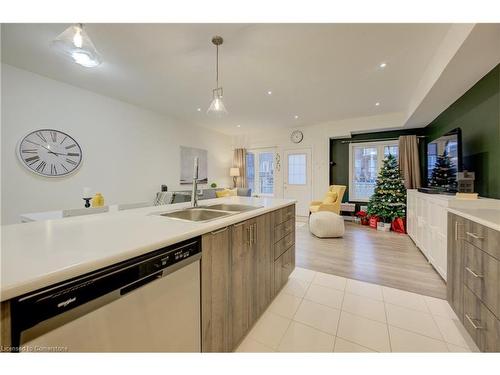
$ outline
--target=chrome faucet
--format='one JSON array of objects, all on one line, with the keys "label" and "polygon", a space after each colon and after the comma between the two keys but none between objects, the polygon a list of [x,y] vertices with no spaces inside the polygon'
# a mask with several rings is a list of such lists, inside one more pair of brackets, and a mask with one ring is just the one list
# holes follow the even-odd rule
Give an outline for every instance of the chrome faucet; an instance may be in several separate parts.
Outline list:
[{"label": "chrome faucet", "polygon": [[194,207],[192,208],[198,207],[197,191],[198,171],[198,164],[199,160],[198,157],[195,157],[194,160],[193,180],[192,190],[191,203],[191,207]]}]

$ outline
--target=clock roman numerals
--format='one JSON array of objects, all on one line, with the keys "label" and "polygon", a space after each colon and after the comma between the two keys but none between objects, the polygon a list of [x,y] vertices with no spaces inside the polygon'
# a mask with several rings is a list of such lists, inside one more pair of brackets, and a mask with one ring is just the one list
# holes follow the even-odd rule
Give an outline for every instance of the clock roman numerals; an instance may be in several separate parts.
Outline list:
[{"label": "clock roman numerals", "polygon": [[39,175],[50,177],[58,177],[70,174],[76,170],[80,166],[82,159],[82,150],[79,144],[69,135],[61,131],[50,129],[38,129],[25,136],[20,142],[17,150],[17,154],[22,164],[31,171]]},{"label": "clock roman numerals", "polygon": [[36,168],[37,171],[42,172],[44,171],[46,165],[47,165],[45,161],[41,161],[39,165]]},{"label": "clock roman numerals", "polygon": [[35,156],[31,157],[24,159],[28,164],[29,162],[29,165],[31,165],[35,163],[39,160],[39,156]]},{"label": "clock roman numerals", "polygon": [[42,141],[46,143],[47,141],[42,132],[40,131],[39,131],[35,133]]}]

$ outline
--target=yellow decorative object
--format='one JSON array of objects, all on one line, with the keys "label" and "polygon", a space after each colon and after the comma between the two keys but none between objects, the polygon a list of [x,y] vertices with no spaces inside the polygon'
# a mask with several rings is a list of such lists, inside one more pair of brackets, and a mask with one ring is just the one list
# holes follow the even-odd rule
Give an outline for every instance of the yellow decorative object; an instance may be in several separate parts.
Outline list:
[{"label": "yellow decorative object", "polygon": [[103,207],[104,205],[104,198],[101,193],[96,193],[92,199],[92,207]]},{"label": "yellow decorative object", "polygon": [[236,188],[234,189],[226,189],[218,191],[216,191],[216,197],[219,198],[231,196],[236,196],[237,194],[237,190]]},{"label": "yellow decorative object", "polygon": [[323,200],[321,201],[312,201],[310,205],[309,210],[311,213],[321,211],[328,211],[340,214],[340,207],[342,200],[344,194],[347,186],[341,185],[331,185]]}]

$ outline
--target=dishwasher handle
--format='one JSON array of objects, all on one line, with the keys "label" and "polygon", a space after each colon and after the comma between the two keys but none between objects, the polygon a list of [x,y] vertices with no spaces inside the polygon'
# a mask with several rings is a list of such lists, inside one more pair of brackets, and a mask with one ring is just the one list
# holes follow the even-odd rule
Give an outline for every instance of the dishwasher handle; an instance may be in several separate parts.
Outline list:
[{"label": "dishwasher handle", "polygon": [[162,278],[163,275],[163,271],[160,271],[156,273],[143,278],[120,289],[120,295],[122,296],[149,283],[158,279]]}]

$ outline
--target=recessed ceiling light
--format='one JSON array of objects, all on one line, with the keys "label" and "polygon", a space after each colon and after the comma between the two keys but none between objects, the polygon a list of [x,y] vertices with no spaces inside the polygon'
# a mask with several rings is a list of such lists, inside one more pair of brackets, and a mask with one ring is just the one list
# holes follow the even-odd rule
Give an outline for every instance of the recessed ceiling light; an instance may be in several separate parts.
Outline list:
[{"label": "recessed ceiling light", "polygon": [[383,62],[381,63],[380,63],[379,67],[383,69],[384,68],[387,66],[387,63]]},{"label": "recessed ceiling light", "polygon": [[200,112],[201,112],[201,108],[197,108],[197,111]]},{"label": "recessed ceiling light", "polygon": [[376,102],[375,105],[376,106],[380,106],[380,102]]},{"label": "recessed ceiling light", "polygon": [[240,128],[242,126],[238,124],[238,125],[235,126],[238,128]]},{"label": "recessed ceiling light", "polygon": [[295,115],[294,118],[297,119],[300,117],[297,115]]},{"label": "recessed ceiling light", "polygon": [[267,91],[268,96],[269,95],[272,95],[272,91]]}]

